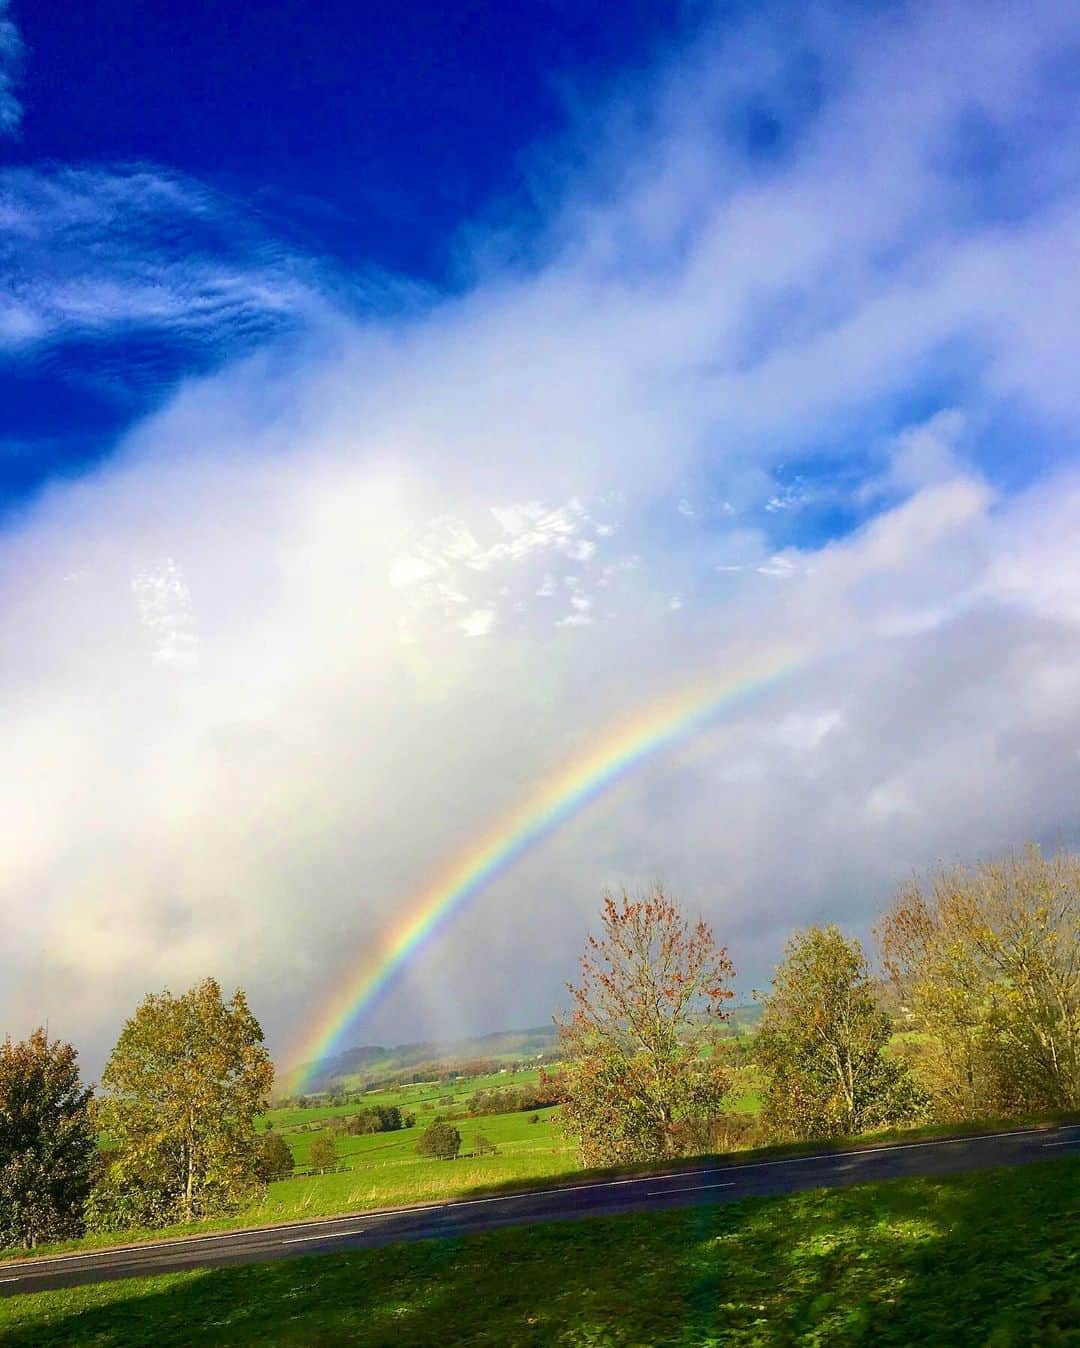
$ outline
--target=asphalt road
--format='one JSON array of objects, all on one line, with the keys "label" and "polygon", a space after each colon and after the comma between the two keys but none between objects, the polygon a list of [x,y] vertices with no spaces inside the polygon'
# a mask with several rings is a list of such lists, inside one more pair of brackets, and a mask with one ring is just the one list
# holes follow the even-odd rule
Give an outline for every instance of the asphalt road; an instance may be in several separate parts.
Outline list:
[{"label": "asphalt road", "polygon": [[771,1195],[909,1176],[937,1176],[963,1171],[1030,1163],[1080,1153],[1080,1126],[1053,1129],[1027,1129],[955,1140],[919,1142],[852,1151],[704,1168],[427,1205],[106,1250],[0,1263],[0,1294],[18,1294],[124,1277],[288,1258],[308,1254],[360,1249],[406,1241],[463,1235],[508,1226],[731,1201],[751,1195]]}]

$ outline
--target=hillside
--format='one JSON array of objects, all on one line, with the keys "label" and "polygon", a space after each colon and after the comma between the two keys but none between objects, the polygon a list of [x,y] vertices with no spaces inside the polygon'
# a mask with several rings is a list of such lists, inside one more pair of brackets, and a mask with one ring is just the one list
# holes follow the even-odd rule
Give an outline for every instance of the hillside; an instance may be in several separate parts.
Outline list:
[{"label": "hillside", "polygon": [[[376,1045],[355,1046],[313,1064],[308,1077],[308,1095],[340,1088],[362,1089],[409,1079],[418,1079],[468,1067],[476,1070],[478,1064],[525,1063],[551,1059],[557,1054],[557,1038],[554,1026],[550,1024],[536,1027],[496,1031],[482,1036],[452,1040],[427,1040],[387,1047]],[[728,1021],[734,1033],[745,1033],[760,1017],[760,1005],[749,1003],[731,1008]]]}]

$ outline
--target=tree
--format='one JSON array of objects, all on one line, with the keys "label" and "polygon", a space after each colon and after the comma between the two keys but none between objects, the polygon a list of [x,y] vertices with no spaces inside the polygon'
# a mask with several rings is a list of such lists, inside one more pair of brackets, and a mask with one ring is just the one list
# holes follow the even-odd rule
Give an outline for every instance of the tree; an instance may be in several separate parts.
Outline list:
[{"label": "tree", "polygon": [[884,1053],[892,1034],[892,1022],[876,1001],[874,986],[859,941],[846,939],[835,925],[795,933],[785,948],[785,957],[774,973],[771,994],[761,997],[764,1007],[756,1042],[757,1058],[770,1077],[762,1102],[762,1121],[774,1136],[796,1139],[848,1135],[909,1120],[917,1115],[924,1100],[911,1082],[905,1064]]},{"label": "tree", "polygon": [[756,1040],[757,1059],[770,1076],[762,1101],[762,1121],[772,1134],[785,1138],[809,1138],[856,1134],[868,1129],[908,1121],[917,1115],[924,1101],[911,1082],[905,1063],[884,1054],[893,1032],[890,1017],[879,1007],[860,942],[846,939],[835,925],[795,933],[785,948],[785,957],[774,973],[771,993],[760,998],[765,1005]]},{"label": "tree", "polygon": [[728,1074],[714,1052],[734,971],[725,948],[717,946],[706,922],[691,924],[658,886],[644,898],[605,896],[601,916],[602,938],[589,937],[581,962],[581,985],[567,984],[573,1000],[571,1016],[555,1020],[566,1065],[563,1125],[575,1137],[586,1165],[663,1157],[678,1152],[686,1121],[708,1119],[720,1111],[728,1086]]},{"label": "tree", "polygon": [[13,1043],[9,1037],[0,1045],[0,1245],[19,1243],[29,1250],[42,1240],[81,1234],[97,1143],[88,1108],[93,1092],[81,1084],[75,1048],[58,1040],[49,1042],[44,1029],[39,1028],[25,1041]]},{"label": "tree", "polygon": [[316,1171],[324,1171],[336,1167],[338,1158],[336,1138],[330,1133],[324,1133],[313,1140],[310,1153],[310,1164],[312,1169]]},{"label": "tree", "polygon": [[266,1107],[274,1070],[263,1044],[263,1033],[241,989],[225,1004],[217,981],[208,978],[178,998],[168,991],[147,997],[124,1026],[103,1074],[96,1121],[113,1145],[100,1195],[95,1195],[95,1221],[100,1225],[189,1220],[228,1207],[247,1194],[257,1178],[254,1116]]},{"label": "tree", "polygon": [[497,1154],[499,1148],[482,1133],[477,1133],[474,1138],[473,1151],[478,1155],[492,1155]]},{"label": "tree", "polygon": [[903,888],[879,928],[883,960],[912,1028],[923,1035],[922,1051],[915,1057],[914,1068],[933,1098],[935,1113],[942,1118],[966,1118],[1031,1110],[1066,1110],[1080,1106],[1080,858],[1063,852],[1046,859],[1035,846],[999,861],[937,871],[925,887],[916,882]]},{"label": "tree", "polygon": [[442,1121],[434,1121],[424,1131],[418,1140],[416,1147],[417,1153],[424,1156],[447,1160],[457,1159],[461,1146],[461,1135],[455,1126]]},{"label": "tree", "polygon": [[292,1175],[294,1168],[294,1158],[292,1152],[284,1138],[280,1134],[273,1131],[267,1131],[258,1142],[255,1167],[258,1178],[265,1182],[286,1178]]}]

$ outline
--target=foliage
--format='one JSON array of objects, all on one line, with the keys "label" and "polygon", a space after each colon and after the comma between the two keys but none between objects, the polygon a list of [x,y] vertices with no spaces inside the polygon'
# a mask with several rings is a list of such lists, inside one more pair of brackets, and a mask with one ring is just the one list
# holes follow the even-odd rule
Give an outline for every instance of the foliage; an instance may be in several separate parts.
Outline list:
[{"label": "foliage", "polygon": [[103,1094],[97,1105],[97,1122],[112,1144],[106,1171],[93,1202],[94,1226],[109,1228],[128,1223],[134,1213],[149,1225],[175,1219],[188,1220],[228,1207],[248,1195],[257,1176],[254,1116],[265,1107],[274,1074],[260,1027],[240,989],[226,1004],[214,979],[207,979],[178,998],[169,992],[148,996],[125,1025],[102,1076]]},{"label": "foliage", "polygon": [[453,1125],[440,1121],[435,1121],[424,1130],[417,1143],[415,1151],[422,1156],[434,1157],[439,1159],[452,1160],[458,1156],[461,1148],[461,1134]]},{"label": "foliage", "polygon": [[530,1112],[562,1103],[566,1093],[565,1077],[563,1073],[548,1073],[541,1068],[537,1084],[517,1087],[505,1087],[476,1092],[468,1099],[466,1107],[468,1115],[475,1116],[502,1114],[515,1111]]},{"label": "foliage", "polygon": [[495,1144],[488,1139],[486,1135],[478,1132],[475,1136],[473,1142],[473,1150],[475,1155],[494,1155],[498,1153],[498,1149]]},{"label": "foliage", "polygon": [[1033,846],[1002,861],[938,871],[925,888],[917,883],[903,889],[879,930],[884,960],[912,1029],[922,1031],[926,1039],[913,1065],[932,1097],[937,1117],[968,1118],[990,1113],[1073,1108],[1080,1104],[1080,858],[1063,852],[1047,859]]},{"label": "foliage", "polygon": [[292,1175],[294,1168],[294,1160],[293,1153],[282,1135],[273,1131],[267,1131],[258,1141],[256,1153],[255,1168],[256,1174],[261,1181],[266,1182],[283,1179]]},{"label": "foliage", "polygon": [[756,1043],[756,1055],[769,1077],[762,1104],[762,1121],[777,1137],[801,1139],[854,1134],[911,1120],[919,1114],[924,1100],[912,1084],[905,1064],[884,1054],[892,1032],[889,1016],[877,1006],[874,989],[859,941],[848,941],[834,925],[795,933],[786,946],[784,961],[775,970],[771,993],[761,998],[764,1008]]},{"label": "foliage", "polygon": [[313,1170],[322,1171],[335,1167],[338,1161],[337,1141],[332,1133],[324,1133],[313,1140],[310,1152],[310,1165]]},{"label": "foliage", "polygon": [[43,1240],[82,1234],[85,1207],[97,1142],[88,1111],[92,1092],[81,1084],[75,1048],[58,1040],[49,1042],[44,1029],[39,1028],[25,1041],[13,1043],[9,1037],[0,1045],[0,1245],[19,1243],[30,1249]]},{"label": "foliage", "polygon": [[712,1055],[734,971],[725,949],[717,945],[703,920],[692,926],[658,886],[645,898],[604,896],[601,939],[590,937],[581,962],[581,986],[568,985],[574,1003],[570,1017],[556,1022],[566,1063],[564,1125],[577,1140],[584,1162],[590,1165],[658,1158],[674,1154],[679,1149],[679,1124],[704,1121],[719,1113],[730,1079],[720,1059]]},{"label": "foliage", "polygon": [[6,1348],[144,1348],[345,1345],[361,1348],[427,1348],[433,1344],[466,1343],[477,1348],[613,1348],[799,1345],[810,1348],[907,1348],[914,1344],[972,1348],[1074,1344],[1080,1316],[1080,1259],[1075,1238],[1080,1161],[1067,1160],[930,1180],[904,1180],[661,1212],[540,1225],[475,1236],[86,1286],[0,1299],[0,1335]]},{"label": "foliage", "polygon": [[343,1131],[354,1136],[401,1130],[412,1125],[407,1121],[410,1116],[404,1114],[398,1105],[378,1105],[359,1110],[336,1121]]}]

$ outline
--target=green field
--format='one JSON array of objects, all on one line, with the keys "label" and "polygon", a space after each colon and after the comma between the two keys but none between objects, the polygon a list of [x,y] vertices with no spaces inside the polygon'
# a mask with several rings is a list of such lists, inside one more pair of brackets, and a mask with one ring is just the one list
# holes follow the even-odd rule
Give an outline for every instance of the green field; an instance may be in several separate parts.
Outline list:
[{"label": "green field", "polygon": [[1080,1160],[1068,1159],[939,1180],[907,1180],[670,1212],[555,1224],[348,1254],[118,1282],[0,1300],[0,1336],[10,1348],[55,1348],[91,1344],[101,1348],[273,1345],[359,1345],[418,1348],[441,1344],[578,1348],[713,1348],[717,1345],[988,1345],[1076,1345],[1080,1314]]},{"label": "green field", "polygon": [[398,1105],[404,1112],[415,1113],[420,1129],[436,1115],[463,1109],[468,1098],[477,1092],[535,1085],[539,1078],[539,1069],[525,1069],[457,1079],[451,1083],[427,1082],[365,1092],[358,1100],[340,1105],[316,1104],[303,1108],[290,1105],[271,1109],[257,1119],[257,1127],[264,1129],[271,1125],[282,1133],[310,1123],[351,1115],[362,1109],[382,1105]]},{"label": "green field", "polygon": [[[416,1145],[423,1128],[437,1115],[464,1109],[466,1100],[477,1091],[535,1084],[539,1073],[531,1071],[507,1072],[457,1081],[452,1086],[430,1083],[365,1094],[359,1102],[338,1106],[272,1109],[258,1119],[260,1130],[271,1126],[286,1139],[300,1170],[308,1166],[312,1142],[328,1131],[328,1121],[376,1104],[396,1104],[418,1119],[411,1129],[355,1136],[334,1131],[341,1170],[320,1174],[303,1174],[269,1184],[259,1199],[221,1218],[160,1229],[89,1235],[81,1240],[42,1245],[39,1254],[283,1221],[448,1198],[491,1186],[539,1181],[574,1170],[578,1164],[576,1150],[559,1128],[557,1107],[539,1110],[535,1124],[529,1111],[455,1120],[462,1137],[462,1157],[451,1162],[417,1156]],[[479,1132],[498,1148],[495,1155],[469,1156]],[[15,1255],[23,1251],[9,1250],[0,1254]]]}]

